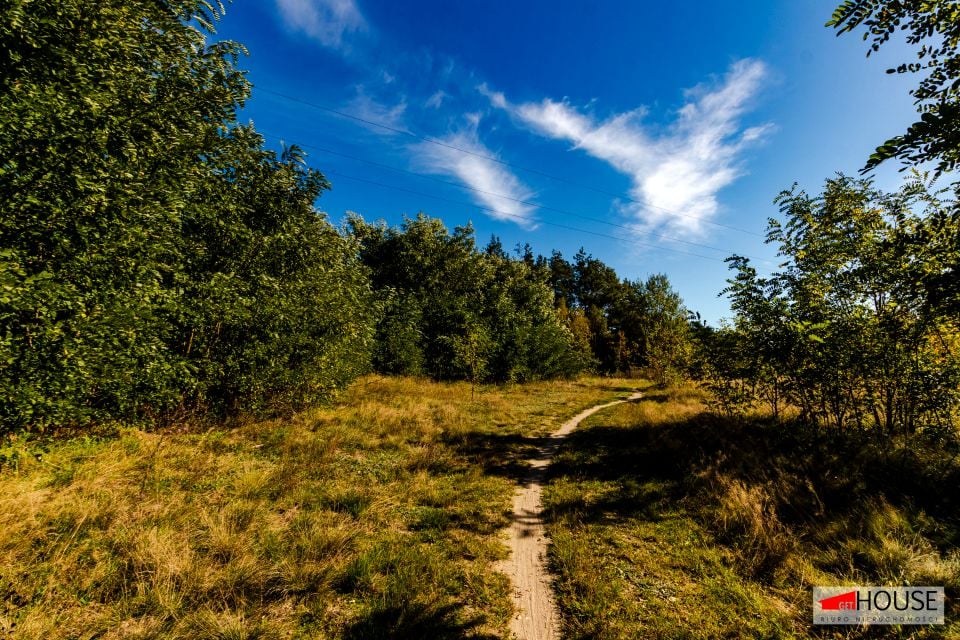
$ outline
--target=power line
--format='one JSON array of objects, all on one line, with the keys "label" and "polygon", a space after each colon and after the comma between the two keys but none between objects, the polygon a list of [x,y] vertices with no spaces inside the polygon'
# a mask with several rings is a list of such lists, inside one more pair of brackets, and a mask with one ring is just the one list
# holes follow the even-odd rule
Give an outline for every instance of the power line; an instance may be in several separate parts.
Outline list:
[{"label": "power line", "polygon": [[[343,178],[430,198],[455,204],[466,206],[493,213],[497,215],[526,220],[524,216],[478,205],[468,202],[447,198],[377,181],[350,175],[341,172],[328,170],[323,173],[330,175],[336,175]],[[651,248],[687,255],[718,262],[726,262],[719,258],[638,241],[618,236],[611,235],[547,221],[537,221],[543,224],[569,230],[631,243]]]},{"label": "power line", "polygon": [[733,226],[707,220],[694,216],[637,200],[627,195],[603,189],[538,170],[502,160],[496,157],[476,152],[429,137],[364,118],[359,116],[283,93],[255,85],[256,90],[342,117],[445,148],[487,160],[504,166],[538,175],[569,185],[631,202],[677,216],[694,219],[703,223],[759,237],[765,237],[764,234]]},{"label": "power line", "polygon": [[[704,248],[730,254],[737,254],[761,262],[770,262],[765,259],[729,249],[686,240],[651,231],[639,230],[629,226],[551,206],[540,204],[506,195],[473,187],[469,185],[406,169],[382,163],[365,158],[336,151],[327,148],[312,144],[297,142],[298,146],[357,161],[385,169],[418,177],[439,183],[474,192],[493,196],[535,208],[550,211],[593,222],[623,229],[635,233],[643,234],[691,246]],[[278,139],[282,141],[281,137],[261,131]]]}]

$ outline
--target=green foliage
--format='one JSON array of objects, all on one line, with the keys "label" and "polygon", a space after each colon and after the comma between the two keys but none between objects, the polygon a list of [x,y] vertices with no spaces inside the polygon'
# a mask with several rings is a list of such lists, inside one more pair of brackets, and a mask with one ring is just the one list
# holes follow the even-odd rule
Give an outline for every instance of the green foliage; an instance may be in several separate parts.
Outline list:
[{"label": "green foliage", "polygon": [[387,302],[378,325],[375,364],[384,373],[425,374],[437,379],[465,379],[473,381],[523,381],[576,375],[590,363],[574,343],[574,337],[553,308],[553,298],[545,272],[527,260],[510,258],[496,239],[482,252],[476,249],[472,227],[460,227],[450,233],[439,220],[422,215],[406,220],[399,229],[369,224],[354,215],[346,224],[360,247],[361,258],[370,271],[374,287]]},{"label": "green foliage", "polygon": [[690,364],[691,339],[686,310],[680,297],[671,287],[665,275],[653,275],[645,281],[620,280],[615,271],[599,260],[587,254],[581,249],[570,263],[556,250],[548,259],[542,258],[538,261],[548,273],[558,309],[580,345],[587,345],[597,368],[605,373],[631,372],[636,369],[645,369],[648,374],[660,382],[673,382],[686,375]]},{"label": "green foliage", "polygon": [[236,127],[225,137],[222,152],[208,161],[217,171],[197,199],[201,203],[186,216],[185,255],[190,256],[184,275],[176,344],[200,372],[200,400],[229,408],[259,411],[270,406],[288,409],[325,396],[367,370],[370,356],[374,310],[367,277],[357,257],[355,242],[340,235],[312,205],[328,184],[321,174],[307,168],[298,149],[290,148],[279,158],[262,148],[263,139],[248,127]]},{"label": "green foliage", "polygon": [[730,258],[735,274],[726,290],[736,316],[734,327],[702,335],[708,354],[707,376],[723,410],[741,412],[756,403],[765,403],[776,417],[788,406],[799,408],[802,419],[842,427],[876,427],[889,431],[943,430],[955,422],[960,401],[960,326],[926,302],[913,272],[926,263],[912,238],[944,207],[920,180],[910,183],[893,195],[875,190],[869,181],[841,177],[827,181],[824,193],[816,198],[795,189],[783,192],[777,199],[786,222],[770,221],[768,240],[778,244],[785,260],[782,271],[762,279],[744,257]]},{"label": "green foliage", "polygon": [[5,424],[21,425],[80,420],[107,412],[128,415],[174,404],[182,390],[178,381],[192,376],[188,364],[164,347],[171,328],[162,316],[175,305],[176,291],[171,285],[178,256],[176,231],[187,206],[185,195],[195,191],[204,174],[199,155],[210,150],[248,88],[230,62],[242,50],[229,42],[206,46],[203,32],[186,24],[191,18],[209,22],[215,16],[200,3],[73,2],[5,3],[0,22],[0,134],[0,199],[3,203],[0,241],[6,264],[2,317],[4,341],[2,389],[11,402],[2,409]]},{"label": "green foliage", "polygon": [[313,202],[328,185],[322,176],[305,168],[295,149],[278,159],[251,128],[236,127],[235,114],[250,90],[235,61],[244,48],[229,42],[207,42],[222,9],[200,0],[171,2],[41,1],[5,3],[0,12],[0,308],[0,415],[4,428],[41,427],[50,424],[79,424],[107,417],[156,418],[172,410],[200,406],[259,409],[321,396],[362,370],[369,337],[368,288],[350,246],[313,208]]},{"label": "green foliage", "polygon": [[870,41],[867,55],[878,51],[899,31],[906,32],[906,43],[918,47],[916,61],[902,64],[886,72],[899,74],[916,73],[925,74],[912,93],[921,116],[906,132],[885,142],[869,158],[864,170],[870,170],[889,158],[898,158],[911,166],[931,161],[936,162],[937,173],[954,169],[960,159],[960,55],[960,5],[952,0],[937,0],[926,2],[904,2],[900,0],[845,0],[835,11],[826,26],[836,28],[838,35],[864,28],[863,38]]},{"label": "green foliage", "polygon": [[580,250],[571,264],[558,252],[554,252],[549,260],[541,259],[556,297],[558,309],[580,344],[588,344],[600,370],[607,373],[628,372],[634,369],[645,369],[647,374],[662,383],[675,382],[686,375],[691,364],[692,342],[687,310],[664,274],[656,274],[643,281],[620,280],[615,271],[601,261]]},{"label": "green foliage", "polygon": [[638,320],[642,328],[646,364],[654,380],[663,383],[678,382],[689,368],[692,346],[691,331],[687,316],[687,312],[679,295],[672,289],[666,275],[658,274],[650,277],[642,286],[638,283],[635,287],[639,292],[642,304]]},{"label": "green foliage", "polygon": [[424,354],[422,348],[422,333],[420,327],[422,312],[418,304],[413,300],[405,297],[392,289],[381,290],[381,295],[384,299],[383,312],[377,326],[373,364],[377,371],[389,374],[423,375],[425,369]]},{"label": "green foliage", "polygon": [[[905,32],[907,43],[916,47],[916,61],[898,65],[887,72],[901,74],[923,74],[918,86],[911,91],[921,118],[909,127],[906,133],[888,140],[869,158],[864,171],[868,171],[887,159],[899,158],[906,166],[934,162],[937,175],[955,169],[960,157],[960,6],[955,0],[938,0],[927,2],[903,2],[895,0],[847,0],[838,7],[827,25],[836,28],[839,34],[864,28],[863,38],[870,41],[868,55],[877,51],[899,31]],[[926,303],[956,317],[960,317],[960,238],[955,231],[960,225],[960,211],[955,207],[938,207],[904,239],[918,260],[907,265],[916,281],[923,287]],[[960,185],[954,182],[953,189],[956,193]]]}]

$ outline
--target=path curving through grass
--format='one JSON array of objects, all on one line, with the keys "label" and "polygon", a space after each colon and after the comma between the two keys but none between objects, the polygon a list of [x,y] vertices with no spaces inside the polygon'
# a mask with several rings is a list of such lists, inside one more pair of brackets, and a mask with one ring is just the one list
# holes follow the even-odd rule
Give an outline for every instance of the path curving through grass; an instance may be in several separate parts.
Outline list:
[{"label": "path curving through grass", "polygon": [[508,533],[509,558],[504,562],[502,569],[512,580],[515,614],[511,622],[511,632],[520,640],[553,640],[559,637],[559,620],[546,563],[547,539],[543,523],[541,496],[546,470],[563,440],[586,418],[603,409],[640,398],[643,394],[637,391],[626,398],[596,405],[577,414],[544,440],[528,463],[528,468],[514,496],[512,520]]}]

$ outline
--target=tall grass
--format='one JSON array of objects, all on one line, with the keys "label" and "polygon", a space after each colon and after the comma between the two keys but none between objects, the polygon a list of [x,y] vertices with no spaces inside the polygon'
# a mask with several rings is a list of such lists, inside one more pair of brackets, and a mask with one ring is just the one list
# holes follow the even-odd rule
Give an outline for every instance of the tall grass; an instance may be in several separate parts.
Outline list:
[{"label": "tall grass", "polygon": [[[760,416],[729,420],[708,413],[701,393],[691,386],[667,390],[649,387],[643,400],[592,417],[567,443],[552,468],[553,480],[545,494],[553,540],[551,555],[568,638],[868,637],[960,638],[960,623],[951,609],[960,591],[960,450],[954,442],[920,438],[892,441],[881,434],[816,430],[795,422],[777,423]],[[946,627],[860,629],[811,626],[811,587],[837,584],[944,585],[948,597]]]},{"label": "tall grass", "polygon": [[508,579],[494,568],[507,551],[498,533],[507,523],[514,483],[509,473],[511,461],[524,455],[526,435],[544,435],[578,410],[617,394],[616,381],[560,382],[479,389],[474,398],[468,384],[437,384],[422,380],[372,377],[359,381],[336,403],[288,419],[205,429],[174,429],[153,433],[121,428],[110,435],[53,441],[39,460],[37,444],[14,439],[4,442],[0,484],[0,632],[20,638],[253,638],[502,637],[511,613]]}]

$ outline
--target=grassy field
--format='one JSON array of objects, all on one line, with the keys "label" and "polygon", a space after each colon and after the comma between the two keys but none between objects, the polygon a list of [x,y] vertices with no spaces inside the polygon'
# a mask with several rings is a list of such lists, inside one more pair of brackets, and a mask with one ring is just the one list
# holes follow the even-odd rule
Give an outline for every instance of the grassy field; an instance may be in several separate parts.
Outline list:
[{"label": "grassy field", "polygon": [[[538,440],[583,408],[624,395],[636,382],[593,380],[482,388],[409,379],[369,377],[352,386],[338,402],[282,420],[147,432],[125,428],[53,441],[39,460],[37,442],[7,439],[0,451],[0,637],[32,638],[504,638],[512,611],[507,577],[497,571],[516,478]],[[566,638],[840,638],[885,637],[960,638],[952,603],[960,593],[960,451],[917,438],[906,445],[863,434],[814,432],[797,425],[773,425],[759,416],[737,421],[708,414],[701,393],[692,387],[669,390],[646,386],[644,399],[591,416],[564,444],[553,465],[544,495],[553,543],[550,554]],[[842,584],[945,584],[949,625],[935,628],[813,629],[809,623],[810,586]]]},{"label": "grassy field", "polygon": [[507,525],[514,485],[511,474],[530,445],[523,436],[545,435],[582,408],[623,394],[623,381],[558,382],[478,389],[474,397],[469,385],[371,377],[356,383],[336,404],[280,420],[206,429],[172,429],[152,433],[122,428],[99,437],[81,437],[54,442],[40,460],[29,454],[32,444],[13,439],[3,444],[0,473],[0,633],[26,639],[85,638],[404,638],[503,637],[511,612],[508,581],[494,566],[506,551],[499,532]]},{"label": "grassy field", "polygon": [[[706,414],[702,394],[692,387],[665,391],[649,387],[643,400],[594,415],[569,438],[551,468],[552,483],[544,493],[553,544],[550,554],[567,638],[846,638],[877,637],[960,638],[960,626],[954,604],[960,593],[960,454],[955,448],[917,438],[905,443],[856,432],[844,434],[816,432],[796,424],[772,425],[761,417],[735,421]],[[947,627],[814,628],[810,623],[811,586],[838,584],[944,585],[947,589]]]}]

